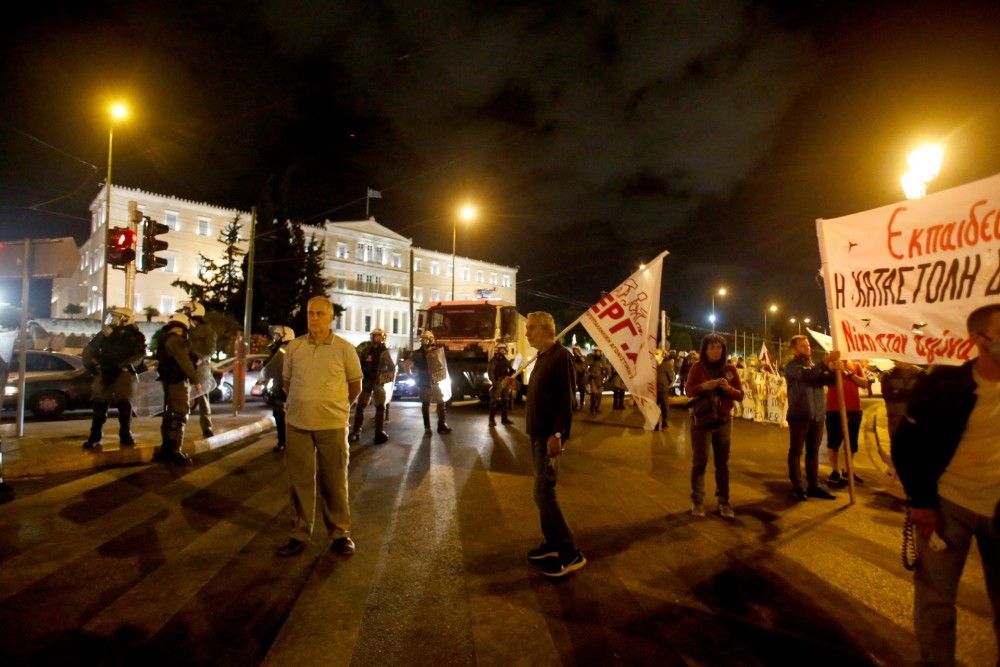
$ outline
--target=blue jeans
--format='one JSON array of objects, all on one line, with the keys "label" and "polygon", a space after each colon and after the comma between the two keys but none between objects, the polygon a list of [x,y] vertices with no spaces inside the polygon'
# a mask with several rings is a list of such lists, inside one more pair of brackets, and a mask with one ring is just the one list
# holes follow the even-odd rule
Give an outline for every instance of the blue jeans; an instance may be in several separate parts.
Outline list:
[{"label": "blue jeans", "polygon": [[914,625],[923,663],[931,665],[954,665],[956,637],[956,600],[959,581],[966,562],[972,538],[976,538],[981,556],[987,592],[994,612],[994,631],[1000,646],[1000,538],[992,524],[992,517],[982,516],[941,498],[939,533],[948,546],[944,551],[933,551],[925,540],[917,537],[919,564],[914,576]]},{"label": "blue jeans", "polygon": [[548,455],[547,437],[537,438],[533,436],[531,441],[534,471],[534,483],[533,496],[540,515],[541,529],[545,544],[557,550],[563,559],[567,559],[575,555],[577,551],[573,535],[568,526],[561,511],[556,495],[556,488],[558,459],[550,459]]},{"label": "blue jeans", "polygon": [[787,460],[790,481],[794,489],[802,489],[801,464],[803,449],[805,450],[805,465],[808,488],[816,488],[818,484],[818,453],[823,433],[824,421],[806,418],[788,418],[790,444]]},{"label": "blue jeans", "polygon": [[690,430],[690,438],[692,451],[691,498],[695,504],[702,504],[704,499],[704,481],[708,458],[708,449],[712,447],[716,486],[716,495],[720,503],[729,504],[729,474],[728,463],[731,445],[732,422],[725,422],[713,428],[707,428],[695,425],[692,420]]}]

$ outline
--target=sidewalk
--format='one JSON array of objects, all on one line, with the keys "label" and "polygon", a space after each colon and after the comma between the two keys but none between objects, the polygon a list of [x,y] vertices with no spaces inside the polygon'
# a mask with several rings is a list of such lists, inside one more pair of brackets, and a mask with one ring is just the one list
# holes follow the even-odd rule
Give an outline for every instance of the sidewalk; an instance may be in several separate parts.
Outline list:
[{"label": "sidewalk", "polygon": [[[158,451],[161,443],[159,417],[138,417],[133,420],[132,431],[137,444],[132,448],[120,449],[117,438],[118,424],[117,419],[112,413],[104,427],[103,450],[98,452],[83,450],[82,445],[89,432],[90,417],[72,420],[26,422],[22,438],[15,438],[16,426],[13,422],[0,424],[3,452],[3,478],[10,479],[119,466],[149,464]],[[221,410],[212,415],[214,436],[203,439],[197,413],[190,416],[186,430],[183,451],[190,455],[196,455],[238,442],[272,430],[274,426],[269,410],[254,406],[237,416]]]}]

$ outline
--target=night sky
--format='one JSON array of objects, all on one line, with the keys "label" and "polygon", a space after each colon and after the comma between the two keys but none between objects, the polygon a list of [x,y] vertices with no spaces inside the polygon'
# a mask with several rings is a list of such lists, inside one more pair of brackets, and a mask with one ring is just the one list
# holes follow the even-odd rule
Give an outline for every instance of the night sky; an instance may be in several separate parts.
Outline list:
[{"label": "night sky", "polygon": [[450,252],[453,211],[466,197],[478,203],[484,215],[458,234],[458,253],[518,266],[522,310],[589,304],[662,249],[671,250],[664,269],[663,306],[679,309],[679,320],[704,325],[713,289],[725,284],[731,295],[717,303],[721,328],[760,327],[766,303],[779,302],[783,316],[825,318],[814,222],[899,201],[906,153],[923,139],[946,141],[945,165],[932,191],[1000,173],[1000,21],[992,2],[442,2],[221,1],[209,3],[106,2],[29,4],[4,22],[0,61],[0,239],[72,235],[81,240],[89,233],[88,207],[106,171],[109,100],[126,98],[134,115],[115,132],[114,183],[249,210],[268,180],[283,184],[291,216],[305,223],[363,218],[367,186],[383,192],[371,209],[379,221],[424,247]]}]

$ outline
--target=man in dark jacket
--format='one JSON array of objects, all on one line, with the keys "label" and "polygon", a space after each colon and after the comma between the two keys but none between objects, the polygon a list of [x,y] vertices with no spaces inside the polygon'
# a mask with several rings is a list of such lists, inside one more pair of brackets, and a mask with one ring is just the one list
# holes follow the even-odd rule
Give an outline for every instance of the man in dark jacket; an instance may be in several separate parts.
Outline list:
[{"label": "man in dark jacket", "polygon": [[161,425],[162,443],[156,459],[172,465],[187,465],[191,463],[191,458],[181,451],[190,406],[189,387],[194,386],[196,395],[201,393],[201,386],[198,380],[186,334],[191,326],[189,318],[184,313],[175,313],[165,326],[165,335],[160,339],[157,350],[157,371],[163,387],[164,407]]},{"label": "man in dark jacket", "polygon": [[92,388],[92,402],[93,414],[90,433],[82,448],[95,451],[101,451],[102,430],[107,418],[109,408],[112,404],[117,408],[119,424],[119,441],[122,447],[135,447],[135,442],[131,432],[132,404],[137,385],[137,369],[142,362],[146,347],[145,337],[133,322],[133,310],[123,307],[112,307],[108,314],[107,323],[85,348],[82,354],[83,363],[95,376]]},{"label": "man in dark jacket", "polygon": [[[823,364],[815,365],[812,360],[812,353],[808,337],[803,334],[791,337],[790,344],[795,357],[783,368],[787,383],[787,415],[790,443],[787,462],[794,498],[804,501],[808,497],[824,499],[835,499],[834,495],[819,483],[818,476],[819,449],[822,437],[826,410],[824,387],[835,382],[834,371],[840,371],[842,366],[838,351],[830,351]],[[807,487],[803,488],[801,476],[801,461],[804,448]]]},{"label": "man in dark jacket", "polygon": [[[192,302],[185,306],[182,312],[188,316],[192,323],[192,327],[188,333],[188,340],[191,351],[195,358],[195,364],[200,384],[207,385],[212,377],[210,358],[216,352],[217,335],[213,327],[208,324],[205,319],[206,311],[202,303]],[[208,393],[202,393],[193,399],[192,409],[197,408],[203,437],[208,438],[215,434],[211,417],[212,413]]]},{"label": "man in dark jacket", "polygon": [[986,586],[994,614],[994,630],[1000,646],[1000,538],[994,518],[1000,499],[1000,326],[1000,304],[996,303],[976,309],[967,319],[967,329],[979,357],[960,366],[937,366],[918,378],[892,442],[892,458],[907,495],[913,522],[917,530],[918,565],[914,578],[914,625],[923,664],[953,665],[955,658],[957,589],[973,537],[979,546]]},{"label": "man in dark jacket", "polygon": [[543,574],[550,577],[561,577],[586,565],[586,559],[578,548],[562,513],[556,496],[557,464],[565,443],[569,439],[572,420],[572,398],[574,387],[573,367],[570,353],[555,340],[555,321],[549,313],[539,311],[527,315],[526,340],[538,353],[530,378],[526,403],[526,430],[531,440],[534,469],[534,499],[539,511],[544,542],[528,553],[529,562],[541,568]]}]

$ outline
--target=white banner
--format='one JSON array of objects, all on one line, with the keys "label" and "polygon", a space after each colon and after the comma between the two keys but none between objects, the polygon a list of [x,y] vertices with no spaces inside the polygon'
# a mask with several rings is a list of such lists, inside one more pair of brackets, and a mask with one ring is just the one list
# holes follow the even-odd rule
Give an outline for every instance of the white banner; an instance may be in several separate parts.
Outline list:
[{"label": "white banner", "polygon": [[967,335],[965,321],[972,310],[1000,300],[1000,175],[909,201],[831,220],[817,220],[817,231],[834,345],[847,360],[879,357],[919,364],[960,364],[975,356],[975,347]]},{"label": "white banner", "polygon": [[654,260],[635,273],[584,313],[579,320],[623,380],[645,419],[645,428],[652,431],[661,415],[656,400],[656,330],[659,307],[663,258],[668,254],[665,250]]}]

